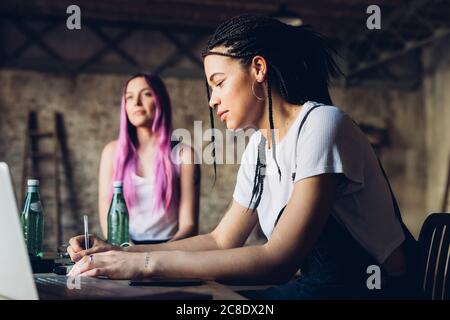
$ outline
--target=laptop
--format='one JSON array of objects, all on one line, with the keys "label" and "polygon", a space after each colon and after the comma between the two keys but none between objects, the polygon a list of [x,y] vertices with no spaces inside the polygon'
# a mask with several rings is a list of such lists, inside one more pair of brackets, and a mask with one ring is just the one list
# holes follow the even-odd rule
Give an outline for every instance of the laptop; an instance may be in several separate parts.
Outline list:
[{"label": "laptop", "polygon": [[178,290],[153,290],[149,288],[130,286],[127,281],[122,281],[84,277],[68,277],[64,275],[42,274],[33,274],[25,242],[23,236],[15,194],[9,169],[6,163],[0,161],[0,252],[1,256],[0,263],[0,299],[28,300],[47,299],[154,299],[158,300],[175,299],[212,299],[212,294],[187,292]]},{"label": "laptop", "polygon": [[33,300],[38,299],[38,295],[36,287],[34,283],[33,275],[20,223],[16,199],[12,186],[12,182],[8,167],[6,163],[0,162],[0,253],[2,254],[0,266],[0,299],[20,299]]}]

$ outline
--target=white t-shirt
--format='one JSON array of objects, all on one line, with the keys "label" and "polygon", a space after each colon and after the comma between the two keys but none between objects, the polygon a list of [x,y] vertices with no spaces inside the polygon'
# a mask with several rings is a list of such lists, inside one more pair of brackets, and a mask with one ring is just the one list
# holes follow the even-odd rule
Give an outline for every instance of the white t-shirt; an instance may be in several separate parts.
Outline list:
[{"label": "white t-shirt", "polygon": [[[281,141],[276,144],[277,160],[281,170],[281,181],[271,150],[266,148],[266,159],[267,165],[262,196],[257,211],[260,224],[265,235],[269,239],[280,211],[288,202],[292,193],[294,183],[305,178],[326,173],[343,173],[346,177],[345,182],[339,185],[339,191],[331,212],[338,221],[343,223],[352,236],[381,264],[405,239],[401,225],[395,214],[389,188],[380,168],[375,154],[366,136],[343,111],[334,106],[320,106],[309,114],[297,139],[298,130],[301,122],[308,110],[314,106],[314,102],[308,101],[304,105],[297,118]],[[251,138],[243,154],[233,197],[242,206],[249,207],[253,186],[257,157],[257,150],[262,134],[258,131]],[[292,175],[295,171],[295,180],[292,182]],[[297,156],[295,156],[295,146],[297,146]]]},{"label": "white t-shirt", "polygon": [[154,175],[147,177],[142,177],[133,173],[132,177],[135,188],[136,200],[135,205],[129,209],[130,214],[129,225],[130,238],[137,241],[150,240],[156,240],[161,241],[170,239],[175,235],[178,230],[179,214],[179,202],[180,198],[179,189],[179,177],[181,163],[180,152],[182,144],[178,144],[173,150],[173,160],[177,173],[174,179],[173,194],[169,208],[165,211],[162,206],[157,212],[152,212],[154,198],[152,196],[154,193]]},{"label": "white t-shirt", "polygon": [[150,196],[154,194],[154,176],[148,178],[140,177],[133,173],[132,178],[135,186],[136,202],[134,206],[130,208],[129,230],[131,239],[138,241],[149,240],[160,240],[158,241],[168,240],[172,238],[178,230],[178,221],[179,197],[176,191],[167,211],[166,212],[162,206],[158,212],[152,212],[153,203],[154,199]]}]

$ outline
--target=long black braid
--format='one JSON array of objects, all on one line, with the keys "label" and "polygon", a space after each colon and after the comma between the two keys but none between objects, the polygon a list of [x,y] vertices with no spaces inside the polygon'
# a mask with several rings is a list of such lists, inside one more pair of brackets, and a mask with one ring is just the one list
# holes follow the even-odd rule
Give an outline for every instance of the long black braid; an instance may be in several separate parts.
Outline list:
[{"label": "long black braid", "polygon": [[275,134],[273,116],[273,110],[271,84],[271,79],[270,74],[268,74],[267,79],[267,83],[268,83],[267,87],[268,95],[269,117],[270,135],[271,133],[272,152],[273,158],[277,167],[278,172],[280,181],[281,181],[281,172],[276,156],[276,149]]},{"label": "long black braid", "polygon": [[[329,79],[340,72],[332,57],[333,50],[328,46],[325,38],[312,30],[307,26],[293,27],[268,17],[250,14],[245,14],[231,19],[221,24],[209,40],[206,48],[203,53],[203,57],[212,54],[236,58],[245,66],[250,65],[254,56],[259,55],[266,59],[268,66],[266,77],[269,120],[272,154],[278,170],[279,177],[281,178],[281,171],[276,158],[276,146],[274,128],[272,98],[272,85],[276,88],[285,101],[292,104],[302,104],[310,100],[327,104],[331,104],[328,88]],[[258,153],[252,195],[249,206],[256,210],[262,197],[266,166],[265,151],[266,138],[262,135],[258,147]],[[223,45],[227,51],[222,53],[214,49]],[[211,127],[214,128],[212,108],[210,108]],[[208,102],[210,99],[210,94],[207,86]],[[256,197],[255,203],[252,207],[252,202]],[[213,144],[213,156],[215,148]],[[215,161],[214,168],[216,173]]]},{"label": "long black braid", "polygon": [[261,134],[261,139],[258,145],[258,150],[256,168],[252,195],[249,206],[250,208],[252,203],[256,195],[256,199],[253,208],[257,208],[260,202],[262,196],[264,183],[263,183],[266,171],[265,147],[266,142],[266,138]]},{"label": "long black braid", "polygon": [[[215,143],[214,124],[214,120],[213,109],[209,107],[210,121],[212,131],[212,135],[211,140],[213,145],[212,154],[213,158],[214,178],[213,186],[215,185],[216,179],[216,174],[217,168],[216,170],[217,164],[216,166],[215,149]],[[208,84],[206,80],[206,87],[208,103],[210,100],[210,94]]]}]

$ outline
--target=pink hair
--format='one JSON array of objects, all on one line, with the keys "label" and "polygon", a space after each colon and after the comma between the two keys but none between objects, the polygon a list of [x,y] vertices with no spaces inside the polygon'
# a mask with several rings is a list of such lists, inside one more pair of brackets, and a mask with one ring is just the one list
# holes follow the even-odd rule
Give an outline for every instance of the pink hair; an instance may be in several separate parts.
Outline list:
[{"label": "pink hair", "polygon": [[174,179],[177,174],[175,167],[171,160],[171,137],[172,125],[171,106],[170,99],[164,84],[158,76],[146,73],[140,73],[133,76],[126,81],[121,100],[120,123],[120,129],[115,156],[114,167],[114,180],[122,180],[125,200],[127,204],[128,208],[132,208],[136,202],[135,186],[132,179],[132,173],[136,173],[136,165],[138,161],[137,150],[138,144],[136,131],[136,127],[132,125],[128,118],[126,110],[125,93],[128,84],[131,80],[139,77],[143,77],[149,86],[155,103],[155,115],[153,121],[149,125],[151,132],[155,135],[157,152],[155,157],[154,188],[154,194],[148,195],[149,199],[153,199],[153,212],[157,212],[162,206],[167,213],[172,198],[174,194],[173,190],[175,186]]}]

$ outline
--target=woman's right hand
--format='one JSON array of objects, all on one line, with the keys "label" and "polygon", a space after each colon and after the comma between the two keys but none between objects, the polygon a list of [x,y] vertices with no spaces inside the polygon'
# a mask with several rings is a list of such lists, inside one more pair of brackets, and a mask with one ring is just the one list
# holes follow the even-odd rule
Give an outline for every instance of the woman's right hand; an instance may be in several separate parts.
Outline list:
[{"label": "woman's right hand", "polygon": [[105,241],[94,235],[89,235],[90,248],[86,250],[84,248],[84,235],[80,235],[74,237],[69,240],[69,247],[68,245],[67,250],[73,262],[76,262],[83,258],[84,256],[89,255],[96,253],[108,251],[113,250],[117,250],[119,251],[123,249],[120,247],[111,245]]}]

